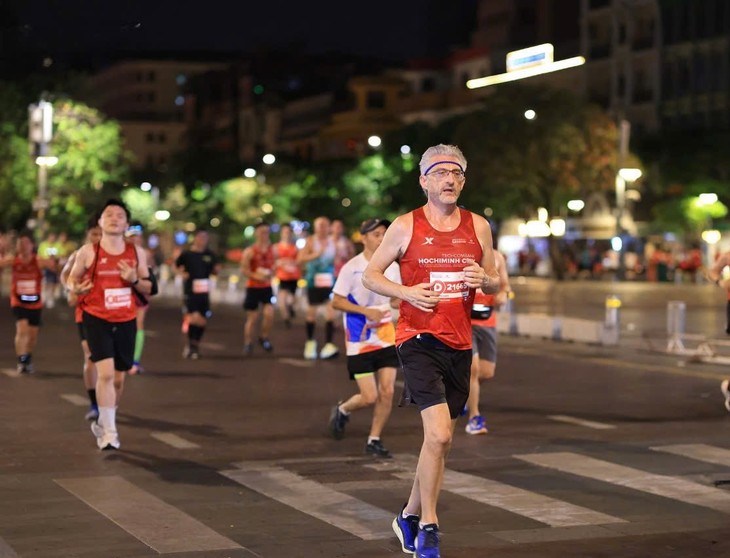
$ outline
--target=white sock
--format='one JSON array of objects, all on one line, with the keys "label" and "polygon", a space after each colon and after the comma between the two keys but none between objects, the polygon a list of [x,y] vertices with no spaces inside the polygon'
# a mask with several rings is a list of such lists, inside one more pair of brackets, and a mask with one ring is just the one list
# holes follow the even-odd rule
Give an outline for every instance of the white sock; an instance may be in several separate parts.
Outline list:
[{"label": "white sock", "polygon": [[338,408],[341,413],[346,416],[349,416],[350,414],[351,413],[344,410],[342,405],[341,404]]},{"label": "white sock", "polygon": [[375,437],[369,436],[368,439],[367,443],[369,444],[374,441],[376,440],[380,440],[380,437]]},{"label": "white sock", "polygon": [[116,433],[116,407],[99,407],[99,423],[103,428],[105,433],[109,432],[112,433]]}]

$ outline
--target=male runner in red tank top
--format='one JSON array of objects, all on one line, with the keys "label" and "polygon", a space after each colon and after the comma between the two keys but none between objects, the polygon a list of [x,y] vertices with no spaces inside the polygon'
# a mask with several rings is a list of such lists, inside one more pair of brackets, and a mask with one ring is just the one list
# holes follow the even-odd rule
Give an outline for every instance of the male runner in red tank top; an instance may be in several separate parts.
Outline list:
[{"label": "male runner in red tank top", "polygon": [[56,269],[57,262],[49,258],[41,258],[36,255],[34,242],[30,232],[23,232],[18,235],[16,243],[16,251],[14,255],[10,254],[0,260],[0,268],[12,267],[10,301],[12,310],[16,320],[15,350],[18,359],[17,370],[18,374],[30,374],[34,372],[32,360],[32,353],[36,344],[41,323],[41,315],[43,307],[42,290],[42,270]]},{"label": "male runner in red tank top", "polygon": [[67,284],[69,289],[77,295],[82,295],[83,322],[91,355],[91,360],[96,364],[97,372],[96,394],[99,408],[99,421],[92,423],[92,431],[96,437],[99,450],[118,449],[120,444],[116,426],[116,411],[123,388],[124,375],[132,366],[136,332],[136,318],[137,304],[133,289],[144,295],[150,296],[152,284],[148,277],[146,254],[143,249],[126,241],[124,235],[129,225],[130,216],[127,208],[120,200],[107,200],[101,212],[99,222],[103,236],[98,244],[85,244],[78,252]]},{"label": "male runner in red tank top", "polygon": [[270,228],[268,224],[258,223],[255,227],[255,241],[253,245],[245,249],[242,256],[240,267],[241,273],[247,278],[246,289],[246,294],[243,307],[246,312],[246,320],[244,328],[244,355],[249,356],[253,351],[253,331],[261,308],[262,320],[259,338],[259,342],[265,351],[269,352],[274,350],[269,338],[272,326],[274,314],[272,300],[273,296],[272,283],[272,278],[274,270],[274,255],[270,239]]},{"label": "male runner in red tank top", "polygon": [[[426,150],[421,159],[419,183],[428,199],[425,205],[396,219],[388,229],[382,243],[371,259],[363,277],[363,284],[378,294],[401,299],[396,341],[405,379],[404,399],[418,405],[425,434],[413,485],[408,501],[394,520],[392,526],[405,552],[415,552],[416,558],[440,558],[440,540],[436,508],[447,455],[451,444],[456,419],[468,399],[472,340],[470,316],[476,288],[491,294],[499,289],[499,275],[495,267],[490,226],[484,218],[458,207],[457,201],[465,183],[466,159],[457,146],[437,145]],[[400,263],[402,285],[388,280],[383,273],[394,260]]]}]

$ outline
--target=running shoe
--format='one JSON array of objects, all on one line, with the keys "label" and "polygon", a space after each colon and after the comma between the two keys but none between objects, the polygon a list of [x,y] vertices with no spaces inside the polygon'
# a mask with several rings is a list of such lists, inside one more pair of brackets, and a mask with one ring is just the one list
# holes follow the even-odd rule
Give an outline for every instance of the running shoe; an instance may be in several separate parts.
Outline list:
[{"label": "running shoe", "polygon": [[324,346],[320,352],[320,359],[326,359],[335,358],[339,353],[339,349],[334,343],[328,342]]},{"label": "running shoe", "polygon": [[485,434],[489,431],[486,427],[484,418],[480,414],[471,418],[467,423],[465,429],[466,433],[473,435]]},{"label": "running shoe", "polygon": [[97,444],[100,450],[104,451],[107,450],[116,450],[120,448],[120,443],[118,435],[116,432],[105,432],[101,437],[97,438]]},{"label": "running shoe", "polygon": [[370,455],[377,457],[384,458],[392,458],[391,452],[384,447],[381,440],[377,439],[370,442],[366,444],[365,450],[365,454]]},{"label": "running shoe", "polygon": [[309,340],[305,342],[304,354],[304,358],[308,360],[317,360],[317,342],[314,340]]},{"label": "running shoe", "polygon": [[90,422],[90,428],[93,434],[97,440],[97,444],[100,438],[103,437],[104,433],[103,427],[99,424],[97,420]]},{"label": "running shoe", "polygon": [[249,356],[253,354],[253,347],[252,343],[245,343],[243,347],[243,352],[244,356]]},{"label": "running shoe", "polygon": [[725,405],[726,409],[730,412],[730,380],[727,379],[722,381],[721,385],[721,389],[722,393],[725,398]]},{"label": "running shoe", "polygon": [[18,373],[23,374],[33,374],[35,371],[33,366],[32,363],[28,362],[23,364],[18,364]]},{"label": "running shoe", "polygon": [[415,550],[415,542],[418,532],[419,515],[409,515],[403,518],[403,512],[405,509],[405,503],[404,506],[394,519],[392,523],[392,528],[401,544],[403,553],[412,554]]},{"label": "running shoe", "polygon": [[339,408],[340,402],[332,408],[329,421],[329,427],[331,435],[336,439],[343,439],[346,425],[349,420],[349,416],[341,412]]},{"label": "running shoe", "polygon": [[415,543],[415,549],[414,558],[440,558],[440,549],[439,551],[440,539],[439,530],[437,524],[428,524],[421,527],[419,527],[418,534]]},{"label": "running shoe", "polygon": [[270,352],[273,350],[273,346],[269,339],[265,338],[259,338],[259,342],[262,347],[265,351]]},{"label": "running shoe", "polygon": [[88,411],[85,415],[85,420],[90,421],[95,421],[98,419],[99,415],[98,407],[95,405],[91,405]]}]

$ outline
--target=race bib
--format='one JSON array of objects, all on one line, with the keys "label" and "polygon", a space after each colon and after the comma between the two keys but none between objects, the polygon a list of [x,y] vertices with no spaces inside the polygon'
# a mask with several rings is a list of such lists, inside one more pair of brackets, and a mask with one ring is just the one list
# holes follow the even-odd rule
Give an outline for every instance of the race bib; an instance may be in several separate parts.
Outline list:
[{"label": "race bib", "polygon": [[17,280],[17,293],[20,295],[37,295],[37,285],[35,280]]},{"label": "race bib", "polygon": [[444,300],[453,299],[462,299],[467,297],[469,289],[464,280],[464,271],[457,272],[430,272],[430,281],[433,285],[433,290],[439,294],[439,298]]},{"label": "race bib", "polygon": [[208,279],[194,279],[192,283],[192,292],[195,294],[205,294],[209,292],[209,283],[210,283]]},{"label": "race bib", "polygon": [[321,288],[331,288],[334,283],[334,275],[331,273],[316,273],[314,277],[314,287]]},{"label": "race bib", "polygon": [[283,265],[282,268],[284,271],[290,274],[298,273],[299,272],[299,268],[297,264],[293,262],[288,262]]},{"label": "race bib", "polygon": [[109,288],[104,290],[104,294],[105,308],[109,310],[132,307],[132,295],[131,288],[127,287],[123,288]]},{"label": "race bib", "polygon": [[265,276],[266,277],[270,277],[272,273],[272,269],[260,267],[256,269],[256,272]]}]

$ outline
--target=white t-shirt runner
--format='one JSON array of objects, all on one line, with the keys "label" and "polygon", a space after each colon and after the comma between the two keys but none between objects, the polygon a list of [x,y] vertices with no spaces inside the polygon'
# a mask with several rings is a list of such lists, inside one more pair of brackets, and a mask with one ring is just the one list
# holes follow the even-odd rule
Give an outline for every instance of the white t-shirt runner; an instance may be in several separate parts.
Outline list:
[{"label": "white t-shirt runner", "polygon": [[[369,263],[362,253],[349,260],[342,268],[333,289],[333,293],[345,298],[350,302],[359,306],[377,308],[387,312],[384,318],[380,323],[371,323],[364,315],[355,313],[343,313],[343,322],[345,330],[347,356],[352,356],[377,350],[395,345],[395,329],[392,318],[389,297],[377,294],[367,289],[362,283],[363,273]],[[395,262],[386,269],[384,274],[389,280],[399,283],[401,282],[399,266]]]}]

